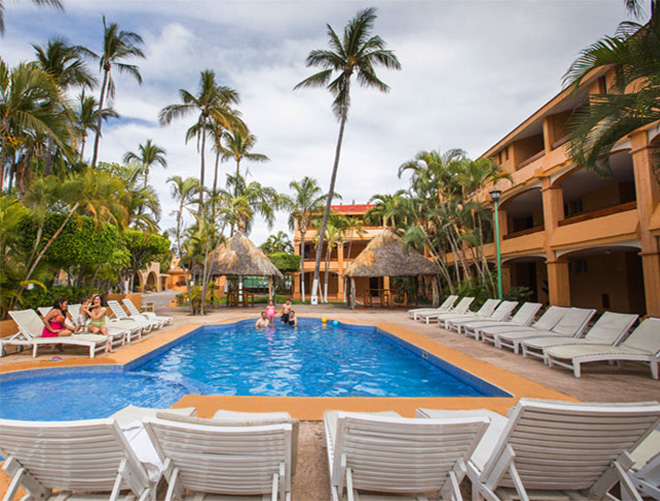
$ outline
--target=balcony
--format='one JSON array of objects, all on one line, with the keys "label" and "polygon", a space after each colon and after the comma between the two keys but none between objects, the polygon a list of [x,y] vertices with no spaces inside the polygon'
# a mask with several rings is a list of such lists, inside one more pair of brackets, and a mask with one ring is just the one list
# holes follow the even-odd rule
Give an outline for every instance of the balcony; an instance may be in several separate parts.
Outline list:
[{"label": "balcony", "polygon": [[585,213],[562,220],[558,222],[558,226],[565,226],[585,221],[632,210],[636,210],[637,206],[637,202],[635,201],[630,202]]}]

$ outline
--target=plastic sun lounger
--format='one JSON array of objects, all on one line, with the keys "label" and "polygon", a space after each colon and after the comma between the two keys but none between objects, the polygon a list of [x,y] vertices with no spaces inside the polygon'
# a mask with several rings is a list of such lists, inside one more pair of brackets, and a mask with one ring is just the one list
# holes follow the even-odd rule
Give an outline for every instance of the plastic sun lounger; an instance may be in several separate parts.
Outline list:
[{"label": "plastic sun lounger", "polygon": [[165,501],[202,499],[205,494],[212,494],[214,499],[218,499],[217,495],[226,495],[233,499],[259,500],[266,499],[289,501],[291,494],[293,427],[292,422],[279,422],[271,424],[259,424],[265,420],[255,417],[256,424],[244,425],[237,421],[169,416],[163,420],[158,413],[156,418],[146,417],[144,421],[145,428],[164,466],[164,474],[168,484]]},{"label": "plastic sun lounger", "polygon": [[[117,423],[110,419],[55,422],[35,422],[0,419],[0,455],[5,458],[3,470],[13,479],[4,499],[12,500],[20,486],[29,493],[24,499],[55,500],[94,499],[93,493],[105,493],[103,498],[111,500],[144,501],[155,499],[155,485],[150,484],[147,473],[128,443]],[[130,494],[121,495],[120,490],[130,489]]]},{"label": "plastic sun lounger", "polygon": [[163,316],[157,315],[153,312],[146,311],[142,312],[139,311],[132,301],[127,298],[123,298],[122,302],[128,311],[132,316],[136,316],[140,315],[154,322],[159,322],[161,326],[168,325],[174,318],[167,316]]},{"label": "plastic sun lounger", "polygon": [[439,313],[451,311],[454,305],[458,299],[458,295],[449,295],[445,300],[439,307],[435,308],[422,308],[412,309],[408,311],[409,317],[415,320],[417,320],[419,314],[426,314]]},{"label": "plastic sun lounger", "polygon": [[138,316],[128,315],[117,300],[109,300],[108,305],[117,320],[124,321],[130,321],[135,323],[142,328],[143,332],[149,332],[153,329],[157,329],[161,326],[160,322],[152,321],[141,315]]},{"label": "plastic sun lounger", "polygon": [[534,330],[542,331],[546,331],[554,328],[557,324],[570,309],[565,307],[551,306],[543,314],[539,319],[530,326],[519,326],[507,325],[481,328],[477,329],[481,341],[496,344],[496,335],[503,333],[518,332]]},{"label": "plastic sun lounger", "polygon": [[527,331],[514,332],[495,334],[495,347],[500,348],[506,347],[512,349],[516,354],[520,353],[521,342],[526,339],[544,336],[558,336],[580,338],[592,316],[596,313],[596,309],[571,308],[551,330],[544,331],[540,331],[536,329],[531,329]]},{"label": "plastic sun lounger", "polygon": [[[496,424],[502,432],[487,434],[480,445],[482,455],[475,454],[467,465],[468,475],[472,483],[473,499],[499,500],[504,499],[553,499],[560,494],[571,499],[615,499],[609,491],[618,483],[624,499],[642,500],[626,472],[633,462],[629,452],[639,445],[660,422],[660,405],[656,402],[606,404],[594,403],[578,403],[538,400],[522,398],[503,423]],[[441,411],[450,416],[452,411]]]},{"label": "plastic sun lounger", "polygon": [[489,318],[493,313],[501,301],[498,299],[487,299],[478,311],[474,312],[467,312],[459,314],[449,314],[438,318],[439,327],[443,327],[449,331],[449,321],[468,320],[476,320]]},{"label": "plastic sun lounger", "polygon": [[467,312],[469,309],[469,307],[475,298],[473,297],[463,297],[459,302],[451,311],[447,312],[435,312],[416,315],[418,320],[424,320],[426,324],[430,324],[430,320],[434,319],[438,321],[445,315],[461,314]]},{"label": "plastic sun lounger", "polygon": [[[485,318],[485,320],[490,320],[496,322],[500,322],[509,318],[512,312],[519,303],[515,301],[502,301],[492,313]],[[464,333],[464,325],[477,321],[484,320],[482,317],[474,316],[470,318],[460,319],[447,319],[444,324],[451,330],[456,330],[459,334]]]},{"label": "plastic sun lounger", "polygon": [[656,429],[635,449],[631,453],[635,463],[628,472],[628,474],[636,488],[644,495],[660,501],[660,430]]},{"label": "plastic sun lounger", "polygon": [[[442,499],[461,499],[459,486],[466,473],[465,464],[471,456],[488,426],[488,418],[482,417],[437,420],[408,418],[384,413],[351,413],[339,411],[327,411],[324,416],[324,426],[333,501],[344,499],[377,500],[402,499],[401,494],[411,494],[413,499],[426,499],[413,495],[436,490]],[[358,490],[376,491],[379,495],[357,494]]]},{"label": "plastic sun lounger", "polygon": [[581,364],[591,362],[605,361],[610,362],[632,361],[649,363],[652,378],[657,380],[659,376],[658,368],[660,353],[660,318],[647,318],[622,342],[618,346],[604,345],[566,345],[553,347],[545,349],[545,361],[551,367],[558,366],[573,369],[575,377],[581,377]]},{"label": "plastic sun lounger", "polygon": [[615,345],[625,336],[638,318],[638,314],[625,314],[609,312],[605,312],[587,333],[583,338],[575,338],[568,336],[557,336],[533,338],[524,339],[521,343],[523,356],[535,356],[544,359],[544,350],[553,346],[568,345],[599,344],[606,344]]},{"label": "plastic sun lounger", "polygon": [[89,349],[89,355],[92,359],[98,352],[107,350],[108,339],[104,336],[100,335],[87,334],[62,337],[42,337],[44,325],[42,320],[34,310],[29,309],[10,311],[9,314],[18,326],[19,332],[16,334],[0,341],[0,355],[5,356],[5,345],[12,345],[22,347],[31,347],[33,351],[33,357],[37,357],[37,351],[40,346],[53,346],[57,345],[76,346],[84,347]]},{"label": "plastic sun lounger", "polygon": [[[111,339],[112,346],[124,345],[126,342],[130,342],[130,331],[119,327],[108,326],[108,334]],[[74,326],[79,326],[77,319],[79,315],[80,305],[69,305],[68,309],[73,319]],[[37,310],[44,318],[53,307],[38,307]],[[74,332],[74,336],[81,335]]]},{"label": "plastic sun lounger", "polygon": [[484,320],[471,321],[462,325],[464,331],[466,336],[471,336],[478,340],[481,332],[484,329],[492,327],[528,327],[533,320],[536,314],[541,307],[541,303],[533,303],[527,302],[522,304],[513,317],[508,320],[497,322],[488,319]]}]

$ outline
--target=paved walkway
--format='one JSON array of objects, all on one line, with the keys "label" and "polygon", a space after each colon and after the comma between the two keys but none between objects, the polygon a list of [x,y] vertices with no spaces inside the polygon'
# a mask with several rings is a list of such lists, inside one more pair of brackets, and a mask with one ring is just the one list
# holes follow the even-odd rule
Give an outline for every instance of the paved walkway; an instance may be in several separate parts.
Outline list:
[{"label": "paved walkway", "polygon": [[[313,306],[295,305],[296,311],[300,316],[337,318],[349,322],[368,324],[387,323],[415,333],[435,343],[480,360],[511,373],[511,379],[520,376],[579,400],[588,401],[618,402],[652,400],[660,401],[660,383],[651,379],[648,366],[626,363],[621,371],[618,367],[599,364],[585,367],[581,379],[574,378],[571,371],[560,369],[550,369],[537,359],[528,359],[440,328],[435,325],[425,325],[411,321],[404,310],[366,309],[351,311],[344,307],[328,305]],[[293,499],[303,501],[320,501],[330,499],[328,485],[327,462],[322,444],[321,422],[313,420],[301,422],[298,467],[292,491]],[[94,363],[121,363],[131,350],[145,350],[160,338],[168,338],[189,324],[205,324],[231,321],[248,317],[256,318],[260,308],[236,308],[228,309],[223,307],[212,311],[204,317],[191,317],[182,309],[159,308],[159,312],[175,317],[174,326],[148,335],[133,347],[118,349],[116,355],[99,357]],[[10,355],[0,360],[0,373],[37,366],[41,367],[54,366],[48,359],[53,355],[46,351],[35,360],[27,353]],[[66,358],[84,364],[91,362],[81,352],[80,356],[67,353]],[[0,494],[6,487],[6,477],[0,480]],[[201,413],[205,416],[210,410]]]}]

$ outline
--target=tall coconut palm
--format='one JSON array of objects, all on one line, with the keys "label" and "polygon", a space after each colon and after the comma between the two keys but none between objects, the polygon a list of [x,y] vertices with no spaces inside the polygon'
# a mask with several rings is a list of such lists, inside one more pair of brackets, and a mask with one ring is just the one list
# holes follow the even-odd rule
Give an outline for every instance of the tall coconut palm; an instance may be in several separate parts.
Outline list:
[{"label": "tall coconut palm", "polygon": [[317,294],[323,240],[333,198],[345,125],[350,104],[350,86],[352,74],[356,75],[358,83],[366,87],[372,87],[387,93],[390,88],[376,76],[376,66],[399,70],[401,66],[397,58],[391,50],[387,50],[385,42],[378,36],[372,36],[371,32],[376,18],[375,9],[369,8],[359,12],[346,26],[341,39],[331,26],[327,24],[327,32],[330,50],[314,50],[307,56],[306,66],[319,66],[326,69],[309,77],[296,85],[295,89],[306,87],[326,87],[334,97],[332,109],[340,124],[328,197],[322,225],[320,231],[321,238],[316,253],[312,298],[313,302]]},{"label": "tall coconut palm", "polygon": [[[121,30],[116,23],[107,24],[105,16],[103,16],[103,24],[104,32],[102,53],[98,55],[88,49],[86,53],[92,58],[99,61],[99,68],[103,73],[103,80],[100,91],[99,104],[99,110],[104,108],[106,97],[110,103],[115,95],[115,85],[112,75],[113,68],[121,73],[127,73],[132,76],[141,84],[142,77],[138,66],[124,61],[136,58],[144,59],[145,55],[139,45],[143,44],[143,39],[137,33]],[[97,123],[92,160],[92,167],[96,167],[100,137],[102,133],[102,117],[100,113],[97,118]]]},{"label": "tall coconut palm", "polygon": [[[96,84],[96,80],[88,70],[83,59],[84,48],[70,45],[62,38],[55,38],[50,40],[45,47],[32,44],[36,54],[36,61],[40,68],[50,76],[64,94],[73,87],[91,88]],[[44,176],[50,175],[53,161],[54,142],[49,137],[45,150]],[[60,101],[54,102],[43,103],[54,113],[66,111],[66,106]],[[73,150],[68,148],[66,152],[69,156],[73,154]]]},{"label": "tall coconut palm", "polygon": [[[229,131],[225,131],[222,137],[224,141],[224,145],[221,151],[222,160],[234,159],[236,163],[236,178],[240,176],[240,163],[243,159],[255,162],[269,162],[270,160],[268,156],[258,153],[252,153],[250,150],[254,147],[257,138],[252,134],[237,129]],[[249,173],[246,170],[246,175]]]},{"label": "tall coconut palm", "polygon": [[[660,0],[652,0],[651,5],[651,18],[645,27],[633,22],[621,23],[615,35],[603,38],[581,52],[580,56],[571,66],[564,77],[565,83],[577,90],[587,74],[596,69],[613,67],[615,76],[612,84],[606,93],[591,94],[587,105],[577,111],[571,119],[569,152],[572,158],[577,164],[606,175],[610,173],[608,154],[619,140],[636,130],[660,120]],[[626,5],[639,7],[639,2],[629,1]],[[660,158],[655,156],[656,168],[660,169]]]},{"label": "tall coconut palm", "polygon": [[93,96],[89,96],[85,94],[84,88],[78,96],[77,104],[74,109],[74,117],[73,122],[77,137],[80,142],[79,160],[83,160],[88,131],[96,132],[98,123],[99,113],[101,116],[101,120],[106,121],[110,118],[117,118],[120,116],[111,108],[99,109],[97,100]]},{"label": "tall coconut palm", "polygon": [[[200,186],[204,188],[206,137],[211,131],[213,122],[220,124],[226,129],[231,129],[240,123],[239,113],[230,107],[239,103],[239,97],[236,91],[228,87],[217,84],[214,70],[205,70],[201,72],[198,92],[196,95],[181,88],[179,92],[182,103],[169,105],[161,110],[159,114],[159,122],[164,125],[171,123],[173,119],[181,118],[195,112],[199,114],[196,122],[187,132],[186,141],[197,136],[200,152],[201,161],[200,176]],[[203,201],[203,191],[200,191],[199,206],[199,212],[201,212]]]},{"label": "tall coconut palm", "polygon": [[132,152],[128,152],[124,155],[123,160],[126,164],[132,161],[138,162],[142,168],[144,176],[144,187],[147,188],[149,170],[153,165],[158,164],[165,168],[167,167],[166,150],[152,142],[152,139],[148,139],[145,144],[142,144],[138,146],[139,153]]},{"label": "tall coconut palm", "polygon": [[290,215],[288,222],[289,227],[293,232],[297,224],[301,237],[300,249],[301,263],[300,275],[301,293],[301,298],[305,302],[305,281],[304,277],[305,243],[305,237],[313,215],[320,212],[327,197],[322,194],[322,190],[315,179],[306,176],[300,182],[296,181],[292,181],[289,185],[290,189],[294,190],[293,196],[289,197]]},{"label": "tall coconut palm", "polygon": [[[61,0],[33,0],[33,3],[40,5],[48,5],[56,8],[60,10],[64,10],[63,4]],[[4,35],[5,30],[4,13],[4,0],[0,0],[0,35]]]}]

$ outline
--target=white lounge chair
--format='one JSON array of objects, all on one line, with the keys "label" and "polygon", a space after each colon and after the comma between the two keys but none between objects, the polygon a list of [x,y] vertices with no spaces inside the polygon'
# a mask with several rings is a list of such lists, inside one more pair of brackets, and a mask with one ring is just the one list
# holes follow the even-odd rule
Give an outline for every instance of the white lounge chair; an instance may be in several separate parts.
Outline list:
[{"label": "white lounge chair", "polygon": [[654,499],[660,501],[660,430],[656,429],[636,448],[630,453],[635,463],[628,472],[632,482],[641,493]]},{"label": "white lounge chair", "polygon": [[[45,500],[51,498],[55,500],[94,499],[94,494],[104,493],[104,497],[110,501],[125,500],[147,501],[156,497],[146,472],[125,438],[117,423],[110,419],[55,422],[34,422],[0,419],[0,455],[5,458],[3,470],[13,479],[3,499],[12,500],[20,486],[29,493],[22,499]],[[128,494],[121,495],[120,490],[131,490]]]},{"label": "white lounge chair", "polygon": [[109,300],[108,305],[117,320],[122,321],[130,321],[141,327],[143,332],[149,332],[153,329],[157,329],[161,326],[160,322],[147,319],[145,316],[140,315],[138,316],[128,315],[117,300]]},{"label": "white lounge chair", "polygon": [[159,322],[162,326],[170,324],[173,319],[173,317],[157,315],[153,312],[146,311],[140,312],[131,300],[125,298],[121,300],[123,304],[131,315],[132,316],[136,316],[141,315],[154,322]]},{"label": "white lounge chair", "polygon": [[522,304],[513,317],[504,321],[496,322],[487,319],[469,322],[462,326],[466,336],[471,336],[478,340],[482,330],[491,327],[528,327],[532,322],[536,314],[542,305],[538,303],[527,302]]},{"label": "white lounge chair", "polygon": [[275,419],[270,420],[274,424],[259,424],[266,422],[258,416],[253,417],[253,425],[240,425],[246,419],[207,419],[168,415],[163,420],[158,413],[156,418],[150,417],[145,418],[144,425],[164,465],[168,488],[164,501],[202,499],[205,494],[213,494],[214,499],[224,495],[234,499],[238,496],[252,496],[239,499],[268,499],[286,501],[290,500],[293,454],[292,447],[293,423]]},{"label": "white lounge chair", "polygon": [[490,317],[500,303],[500,299],[487,299],[481,307],[475,312],[468,311],[460,314],[454,314],[450,313],[438,318],[439,327],[444,327],[445,329],[449,329],[449,322],[452,321],[465,319],[474,320],[486,319]]},{"label": "white lounge chair", "polygon": [[571,499],[614,499],[609,491],[618,483],[624,499],[642,500],[626,473],[633,462],[629,454],[660,422],[660,406],[657,402],[604,404],[557,402],[522,398],[510,413],[502,434],[486,443],[491,449],[484,463],[479,464],[476,460],[468,462],[467,468],[473,491],[473,499],[555,499],[559,493]]},{"label": "white lounge chair", "polygon": [[409,317],[417,320],[418,315],[423,314],[427,314],[447,312],[451,310],[458,299],[458,295],[449,295],[445,300],[439,307],[435,308],[418,308],[409,310],[408,313]]},{"label": "white lounge chair", "polygon": [[610,312],[605,312],[589,330],[583,338],[574,338],[570,336],[551,336],[535,337],[522,340],[522,353],[525,358],[528,355],[544,358],[544,350],[553,346],[568,345],[597,344],[604,344],[615,345],[625,336],[638,318],[638,314],[625,314]]},{"label": "white lounge chair", "polygon": [[92,358],[99,352],[107,350],[108,340],[106,336],[89,334],[75,335],[63,337],[42,337],[44,325],[42,320],[33,309],[9,311],[9,314],[18,327],[19,332],[16,334],[0,341],[0,355],[4,356],[6,352],[5,346],[12,345],[20,347],[31,347],[33,351],[33,357],[37,357],[37,351],[40,346],[48,346],[55,347],[56,345],[75,346],[83,347],[88,349],[90,358]]},{"label": "white lounge chair", "polygon": [[497,334],[504,333],[528,331],[531,329],[535,329],[539,331],[546,331],[554,328],[557,324],[570,309],[566,307],[550,306],[539,319],[530,326],[498,325],[500,326],[486,327],[477,329],[480,339],[484,342],[495,344],[495,337]]},{"label": "white lounge chair", "polygon": [[[483,417],[437,420],[407,418],[361,413],[350,413],[338,411],[325,412],[324,424],[333,501],[344,499],[344,487],[348,501],[369,499],[382,500],[390,499],[389,495],[413,495],[431,491],[438,491],[441,499],[461,499],[459,485],[466,473],[465,465],[472,454],[488,425],[488,419]],[[357,491],[379,492],[371,498],[367,493]]]},{"label": "white lounge chair", "polygon": [[[108,334],[112,340],[112,346],[124,345],[126,342],[130,342],[130,338],[131,334],[129,330],[116,326],[108,326]],[[72,317],[74,326],[78,326],[79,324],[78,320],[80,308],[81,305],[78,304],[74,305],[69,305],[68,310]],[[37,309],[43,318],[49,313],[52,307],[38,307]],[[81,334],[74,333],[73,335],[77,336]]]},{"label": "white lounge chair", "polygon": [[455,330],[460,334],[465,332],[463,326],[472,322],[484,320],[489,320],[495,322],[501,322],[506,320],[510,317],[511,313],[519,303],[515,301],[502,301],[495,309],[492,313],[485,318],[478,316],[474,316],[470,318],[450,319],[445,320],[445,327],[451,330]]},{"label": "white lounge chair", "polygon": [[475,298],[473,297],[463,297],[459,302],[451,311],[437,313],[439,312],[424,313],[417,315],[417,320],[424,320],[426,324],[429,324],[431,320],[439,321],[444,315],[461,314],[468,312],[471,304]]},{"label": "white lounge chair", "polygon": [[506,347],[513,349],[514,353],[519,353],[521,342],[525,339],[544,336],[558,336],[580,338],[592,316],[596,313],[596,309],[571,308],[551,330],[543,331],[531,328],[526,331],[500,333],[495,335],[495,347],[500,348]]},{"label": "white lounge chair", "polygon": [[575,377],[581,377],[581,367],[583,363],[603,361],[611,362],[632,361],[649,363],[652,377],[657,380],[659,375],[658,367],[660,354],[660,318],[647,318],[622,342],[618,346],[604,345],[568,345],[552,347],[545,350],[545,361],[550,367],[559,366],[573,369]]}]

